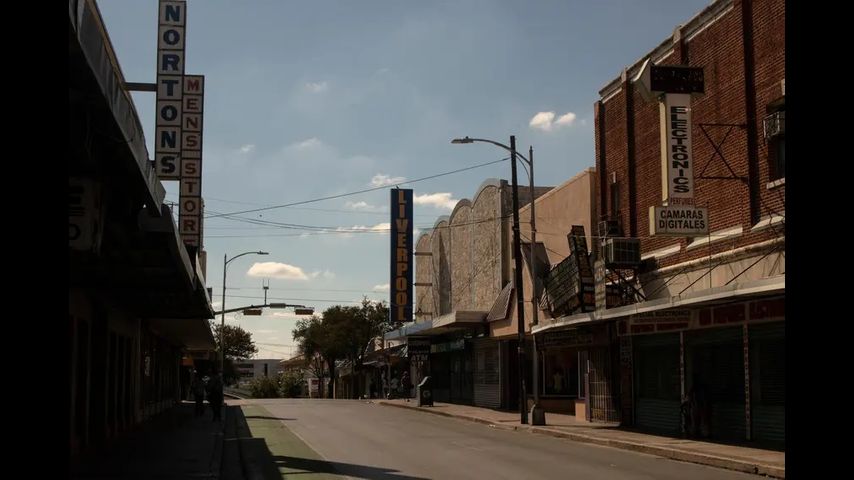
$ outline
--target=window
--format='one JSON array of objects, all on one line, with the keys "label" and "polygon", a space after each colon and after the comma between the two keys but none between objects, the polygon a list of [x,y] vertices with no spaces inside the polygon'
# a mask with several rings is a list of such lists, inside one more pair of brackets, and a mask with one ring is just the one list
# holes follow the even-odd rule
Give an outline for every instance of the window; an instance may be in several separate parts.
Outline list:
[{"label": "window", "polygon": [[785,113],[785,96],[768,105],[766,109],[766,116],[763,122],[763,132],[768,146],[769,176],[769,180],[773,181],[785,178],[785,128],[786,122]]},{"label": "window", "polygon": [[548,395],[578,396],[578,371],[577,352],[572,350],[564,349],[555,349],[544,354],[543,361],[543,370],[542,393]]},{"label": "window", "polygon": [[619,184],[615,181],[613,181],[610,186],[610,215],[611,219],[618,219],[620,212],[620,197]]},{"label": "window", "polygon": [[771,181],[785,178],[785,135],[781,135],[774,138],[771,144],[770,154],[771,156],[771,163],[769,175]]}]

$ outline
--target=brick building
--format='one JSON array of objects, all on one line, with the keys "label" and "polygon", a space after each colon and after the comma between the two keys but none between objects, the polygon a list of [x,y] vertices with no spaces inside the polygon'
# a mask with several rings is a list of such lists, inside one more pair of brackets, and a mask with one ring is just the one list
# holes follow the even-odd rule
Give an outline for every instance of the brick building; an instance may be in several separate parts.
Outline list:
[{"label": "brick building", "polygon": [[[620,382],[613,382],[609,399],[625,424],[677,434],[682,430],[711,438],[785,443],[785,370],[785,2],[781,0],[719,0],[712,3],[603,88],[595,105],[598,186],[600,285],[618,286],[624,294],[620,305],[598,305],[594,320],[617,322]],[[665,236],[651,230],[651,207],[663,207],[662,177],[669,166],[662,159],[664,121],[660,119],[659,98],[643,94],[643,69],[651,64],[702,67],[705,91],[690,96],[694,207],[707,208],[708,233],[695,236]],[[683,422],[682,412],[693,413],[688,423]],[[537,331],[558,328],[554,323]]]}]

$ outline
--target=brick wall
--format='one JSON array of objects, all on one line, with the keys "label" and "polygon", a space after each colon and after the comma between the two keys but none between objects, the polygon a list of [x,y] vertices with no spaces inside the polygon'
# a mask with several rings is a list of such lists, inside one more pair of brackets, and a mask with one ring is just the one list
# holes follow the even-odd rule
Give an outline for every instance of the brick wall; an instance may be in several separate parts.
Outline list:
[{"label": "brick wall", "polygon": [[[649,237],[649,206],[661,204],[661,162],[658,103],[644,101],[630,81],[642,61],[628,69],[617,83],[621,89],[616,95],[613,88],[603,90],[601,100],[594,106],[596,122],[596,164],[601,178],[598,211],[602,214],[612,214],[611,199],[612,180],[615,173],[620,200],[620,210],[616,217],[621,222],[625,235],[640,238],[643,253],[674,245],[682,246],[680,253],[657,260],[660,268],[776,237],[780,232],[769,229],[750,233],[756,222],[773,212],[784,212],[785,184],[770,189],[769,149],[763,136],[762,121],[766,114],[766,106],[782,96],[781,81],[785,76],[785,33],[784,0],[757,0],[745,4],[742,0],[721,1],[707,7],[707,11],[715,11],[717,18],[712,23],[702,15],[677,31],[666,48],[673,48],[673,53],[662,57],[658,64],[677,64],[687,61],[687,65],[704,68],[705,93],[692,99],[693,144],[695,204],[708,207],[711,232],[741,226],[746,233],[735,239],[712,243],[707,247],[686,250],[689,238]],[[737,176],[749,178],[756,193],[752,204],[748,184],[735,180],[710,180],[697,178],[701,176],[730,176],[730,171],[715,151],[699,124],[748,124],[752,128],[734,128],[721,148],[727,162]],[[718,144],[728,128],[706,126],[707,134]],[[745,44],[752,57],[752,62],[745,62]],[[746,67],[752,68],[752,75],[745,77]],[[759,219],[751,216],[751,204],[755,210]],[[753,134],[753,155],[748,139]],[[752,35],[744,36],[744,25]]]}]

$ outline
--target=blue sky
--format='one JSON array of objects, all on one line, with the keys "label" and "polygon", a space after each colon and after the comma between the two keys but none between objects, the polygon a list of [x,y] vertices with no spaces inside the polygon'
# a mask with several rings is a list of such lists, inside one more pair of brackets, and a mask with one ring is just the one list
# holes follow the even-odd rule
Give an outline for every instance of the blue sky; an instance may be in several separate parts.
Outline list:
[{"label": "blue sky", "polygon": [[[488,144],[450,145],[450,139],[467,135],[507,143],[514,134],[520,151],[534,145],[537,185],[558,185],[594,163],[593,105],[600,89],[711,2],[667,0],[578,1],[538,0],[374,1],[188,0],[185,73],[206,76],[203,159],[203,191],[207,212],[232,212],[315,199],[438,174],[503,158],[505,152]],[[270,256],[243,256],[228,265],[227,308],[262,302],[262,281],[269,281],[269,299],[323,308],[368,298],[388,300],[380,286],[389,284],[389,240],[383,224],[389,221],[387,188],[370,193],[241,215],[247,219],[342,229],[346,232],[323,232],[252,224],[219,217],[206,220],[207,285],[213,287],[215,310],[220,306],[223,256],[264,249]],[[98,3],[127,82],[155,82],[157,0],[103,0]],[[438,216],[448,214],[456,200],[471,197],[486,178],[510,178],[509,162],[501,163],[403,186],[415,190],[415,227],[430,228]],[[263,358],[285,358],[293,351],[291,333],[297,317],[281,309],[258,317],[226,316],[226,321],[251,331]],[[153,156],[154,93],[133,93],[150,152]],[[166,182],[167,202],[178,200],[177,182]]]}]

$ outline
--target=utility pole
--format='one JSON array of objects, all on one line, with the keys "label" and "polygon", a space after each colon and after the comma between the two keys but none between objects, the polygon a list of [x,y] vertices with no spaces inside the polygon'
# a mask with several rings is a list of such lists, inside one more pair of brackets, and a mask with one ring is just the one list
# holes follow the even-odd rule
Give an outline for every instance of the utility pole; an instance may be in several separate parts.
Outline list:
[{"label": "utility pole", "polygon": [[518,192],[516,159],[515,136],[511,134],[510,138],[512,185],[513,231],[514,243],[513,247],[514,255],[515,272],[514,281],[516,289],[517,305],[518,347],[519,401],[521,424],[528,424],[527,400],[524,363],[525,332],[524,313],[524,299],[522,281],[522,269],[520,235],[520,229]]}]

